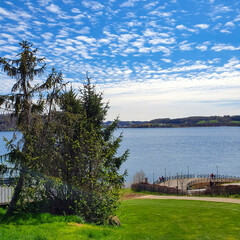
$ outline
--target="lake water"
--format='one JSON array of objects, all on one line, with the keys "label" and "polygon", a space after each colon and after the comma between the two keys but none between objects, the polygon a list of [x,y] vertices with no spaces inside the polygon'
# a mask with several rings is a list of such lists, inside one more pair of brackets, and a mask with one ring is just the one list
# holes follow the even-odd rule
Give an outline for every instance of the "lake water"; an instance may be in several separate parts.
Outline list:
[{"label": "lake water", "polygon": [[202,174],[208,174],[215,173],[226,175],[240,176],[240,127],[207,127],[203,128],[159,128],[151,129],[147,128],[143,129],[118,129],[117,133],[123,132],[124,137],[121,147],[121,151],[128,148],[131,151],[129,157],[122,167],[128,170],[127,182],[131,181],[134,174],[138,171],[143,170],[151,182],[154,173],[155,179],[165,174],[165,168],[167,175],[174,175],[183,173],[187,174],[189,168],[189,173]]},{"label": "lake water", "polygon": [[[207,127],[205,128],[165,128],[147,129],[117,129],[116,136],[123,132],[123,140],[119,152],[123,152],[126,148],[130,150],[130,154],[128,160],[123,164],[122,169],[128,169],[128,176],[125,182],[130,182],[134,174],[142,169],[151,181],[154,173],[155,179],[165,174],[165,168],[167,175],[174,175],[184,173],[188,173],[203,174],[215,173],[226,175],[240,176],[240,127]],[[13,132],[0,132],[0,154],[6,153],[5,143],[2,140],[3,136],[10,139]]]}]

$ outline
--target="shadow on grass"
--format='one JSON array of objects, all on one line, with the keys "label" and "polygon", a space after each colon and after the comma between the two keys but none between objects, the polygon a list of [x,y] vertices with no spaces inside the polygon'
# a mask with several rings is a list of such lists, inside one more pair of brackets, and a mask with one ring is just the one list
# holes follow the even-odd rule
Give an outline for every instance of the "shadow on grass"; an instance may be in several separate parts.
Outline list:
[{"label": "shadow on grass", "polygon": [[36,225],[46,223],[63,222],[67,222],[84,223],[84,221],[82,217],[74,215],[63,216],[59,215],[55,215],[48,213],[32,213],[15,211],[13,215],[9,216],[6,215],[6,213],[7,209],[2,207],[0,209],[0,224],[5,224],[24,225]]}]

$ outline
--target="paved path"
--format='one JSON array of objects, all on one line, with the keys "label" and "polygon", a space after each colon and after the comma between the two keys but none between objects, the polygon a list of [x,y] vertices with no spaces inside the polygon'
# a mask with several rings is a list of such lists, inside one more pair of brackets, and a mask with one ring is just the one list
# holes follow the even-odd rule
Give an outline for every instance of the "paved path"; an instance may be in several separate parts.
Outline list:
[{"label": "paved path", "polygon": [[231,203],[240,204],[240,199],[226,198],[207,197],[200,197],[182,196],[167,196],[149,195],[136,195],[132,198],[137,199],[167,199],[184,200],[192,200],[203,201],[218,202]]}]

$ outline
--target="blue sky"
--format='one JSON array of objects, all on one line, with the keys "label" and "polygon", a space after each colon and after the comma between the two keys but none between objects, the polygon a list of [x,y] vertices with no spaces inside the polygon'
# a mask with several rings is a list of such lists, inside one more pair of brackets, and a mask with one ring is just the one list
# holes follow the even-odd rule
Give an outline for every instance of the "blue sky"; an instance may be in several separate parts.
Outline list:
[{"label": "blue sky", "polygon": [[[0,0],[0,56],[12,58],[19,52],[18,42],[26,39],[39,49],[38,55],[47,58],[48,73],[53,66],[62,71],[66,81],[71,81],[74,88],[78,89],[83,81],[86,71],[92,77],[99,91],[104,91],[105,100],[110,101],[109,120],[119,115],[121,120],[150,120],[155,118],[172,117],[170,118],[201,115],[232,115],[239,114],[240,94],[240,2],[235,0],[171,0],[167,1],[159,0],[154,1],[146,0],[107,0],[103,1],[81,0],[28,0],[8,1]],[[8,93],[14,81],[1,72],[0,77],[0,94]]]}]

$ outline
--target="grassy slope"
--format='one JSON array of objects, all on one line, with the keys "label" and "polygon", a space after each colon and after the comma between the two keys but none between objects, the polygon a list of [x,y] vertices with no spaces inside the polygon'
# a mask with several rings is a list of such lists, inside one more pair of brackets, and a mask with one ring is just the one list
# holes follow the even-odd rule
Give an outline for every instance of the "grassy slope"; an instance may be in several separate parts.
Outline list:
[{"label": "grassy slope", "polygon": [[[24,217],[19,216],[16,220],[10,219],[9,223],[5,224],[0,224],[0,239],[34,239],[38,240],[49,239],[132,239],[217,239],[240,239],[240,228],[239,224],[240,218],[240,205],[234,204],[194,201],[174,200],[124,200],[119,210],[118,215],[122,223],[121,227],[117,228],[106,226],[98,226],[86,224],[80,225],[73,225],[66,222],[79,220],[77,219],[66,219],[66,217],[56,217],[48,215],[28,215]],[[0,217],[3,216],[3,210],[0,210]]]}]

